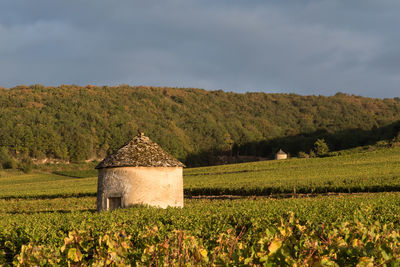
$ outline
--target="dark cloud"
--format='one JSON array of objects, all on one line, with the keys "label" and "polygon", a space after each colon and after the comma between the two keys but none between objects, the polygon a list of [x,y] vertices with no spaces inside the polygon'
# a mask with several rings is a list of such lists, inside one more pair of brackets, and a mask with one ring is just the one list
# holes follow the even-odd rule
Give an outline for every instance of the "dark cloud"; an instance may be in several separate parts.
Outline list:
[{"label": "dark cloud", "polygon": [[400,79],[400,53],[398,33],[400,2],[387,0],[377,1],[368,0],[350,1],[340,0],[310,1],[231,1],[194,0],[136,1],[77,0],[65,1],[39,0],[6,0],[0,2],[0,86],[10,87],[20,84],[41,83],[47,85],[70,84],[116,84],[151,85],[206,88],[242,92],[248,91],[287,92],[330,95],[340,91],[372,97],[392,97],[400,95],[398,87]]}]

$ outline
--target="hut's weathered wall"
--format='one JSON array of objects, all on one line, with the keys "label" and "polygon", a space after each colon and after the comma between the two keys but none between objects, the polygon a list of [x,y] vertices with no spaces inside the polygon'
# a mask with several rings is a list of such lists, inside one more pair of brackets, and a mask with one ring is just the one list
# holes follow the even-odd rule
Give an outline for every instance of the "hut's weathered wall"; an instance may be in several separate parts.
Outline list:
[{"label": "hut's weathered wall", "polygon": [[107,168],[99,169],[97,199],[97,211],[106,210],[108,201],[110,202],[112,198],[121,198],[121,208],[136,204],[146,204],[163,208],[168,206],[183,207],[183,188],[182,167],[118,167],[114,168]]},{"label": "hut's weathered wall", "polygon": [[287,159],[287,154],[282,154],[278,153],[277,155],[276,153],[275,159],[278,160],[282,160]]}]

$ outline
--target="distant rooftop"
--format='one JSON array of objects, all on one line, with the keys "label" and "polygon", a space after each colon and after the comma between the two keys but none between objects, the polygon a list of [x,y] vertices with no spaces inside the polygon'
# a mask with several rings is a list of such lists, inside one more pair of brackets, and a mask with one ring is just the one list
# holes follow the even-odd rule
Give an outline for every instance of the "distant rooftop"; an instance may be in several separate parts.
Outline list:
[{"label": "distant rooftop", "polygon": [[185,165],[176,159],[168,153],[162,149],[159,145],[153,142],[147,137],[143,133],[139,133],[139,135],[134,138],[128,143],[122,147],[114,153],[108,156],[101,162],[96,166],[96,169],[116,167],[185,167]]},{"label": "distant rooftop", "polygon": [[276,153],[279,154],[287,154],[281,149]]}]

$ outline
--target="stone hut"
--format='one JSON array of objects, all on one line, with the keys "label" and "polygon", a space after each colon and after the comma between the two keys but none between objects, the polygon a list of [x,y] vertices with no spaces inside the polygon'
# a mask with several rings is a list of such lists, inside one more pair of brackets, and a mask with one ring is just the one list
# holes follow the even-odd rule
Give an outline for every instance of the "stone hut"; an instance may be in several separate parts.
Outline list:
[{"label": "stone hut", "polygon": [[276,153],[275,158],[277,160],[282,160],[287,159],[288,156],[287,153],[286,153],[281,149]]},{"label": "stone hut", "polygon": [[122,208],[137,204],[146,204],[163,208],[168,206],[179,207],[183,207],[183,164],[166,152],[157,144],[153,142],[142,133],[140,133],[127,144],[123,146],[113,154],[108,156],[96,166],[98,173],[97,208],[98,211]]}]

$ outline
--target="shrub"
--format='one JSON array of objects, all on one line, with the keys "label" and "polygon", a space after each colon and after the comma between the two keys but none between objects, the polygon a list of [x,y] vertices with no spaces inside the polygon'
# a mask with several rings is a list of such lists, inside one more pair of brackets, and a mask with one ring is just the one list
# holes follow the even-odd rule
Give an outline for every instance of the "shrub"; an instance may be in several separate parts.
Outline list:
[{"label": "shrub", "polygon": [[16,163],[15,159],[14,159],[10,156],[8,151],[6,147],[1,147],[0,150],[0,164],[2,168],[7,169],[11,169],[16,168]]},{"label": "shrub", "polygon": [[394,137],[393,141],[396,142],[400,142],[400,132],[397,132],[399,133],[395,136],[397,137]]},{"label": "shrub", "polygon": [[314,144],[314,150],[317,156],[322,157],[327,155],[329,151],[329,148],[324,139],[317,139],[315,143]]},{"label": "shrub", "polygon": [[27,173],[31,172],[34,165],[32,161],[28,156],[24,156],[19,162],[18,165],[18,169],[21,170],[25,173]]},{"label": "shrub", "polygon": [[301,158],[309,158],[310,156],[306,153],[302,151],[301,150],[298,154],[298,157]]},{"label": "shrub", "polygon": [[377,147],[380,148],[384,148],[389,147],[389,142],[385,140],[380,140],[382,141],[378,141],[376,144]]},{"label": "shrub", "polygon": [[400,146],[400,132],[397,134],[398,135],[393,138],[391,143],[392,147],[395,147]]}]

